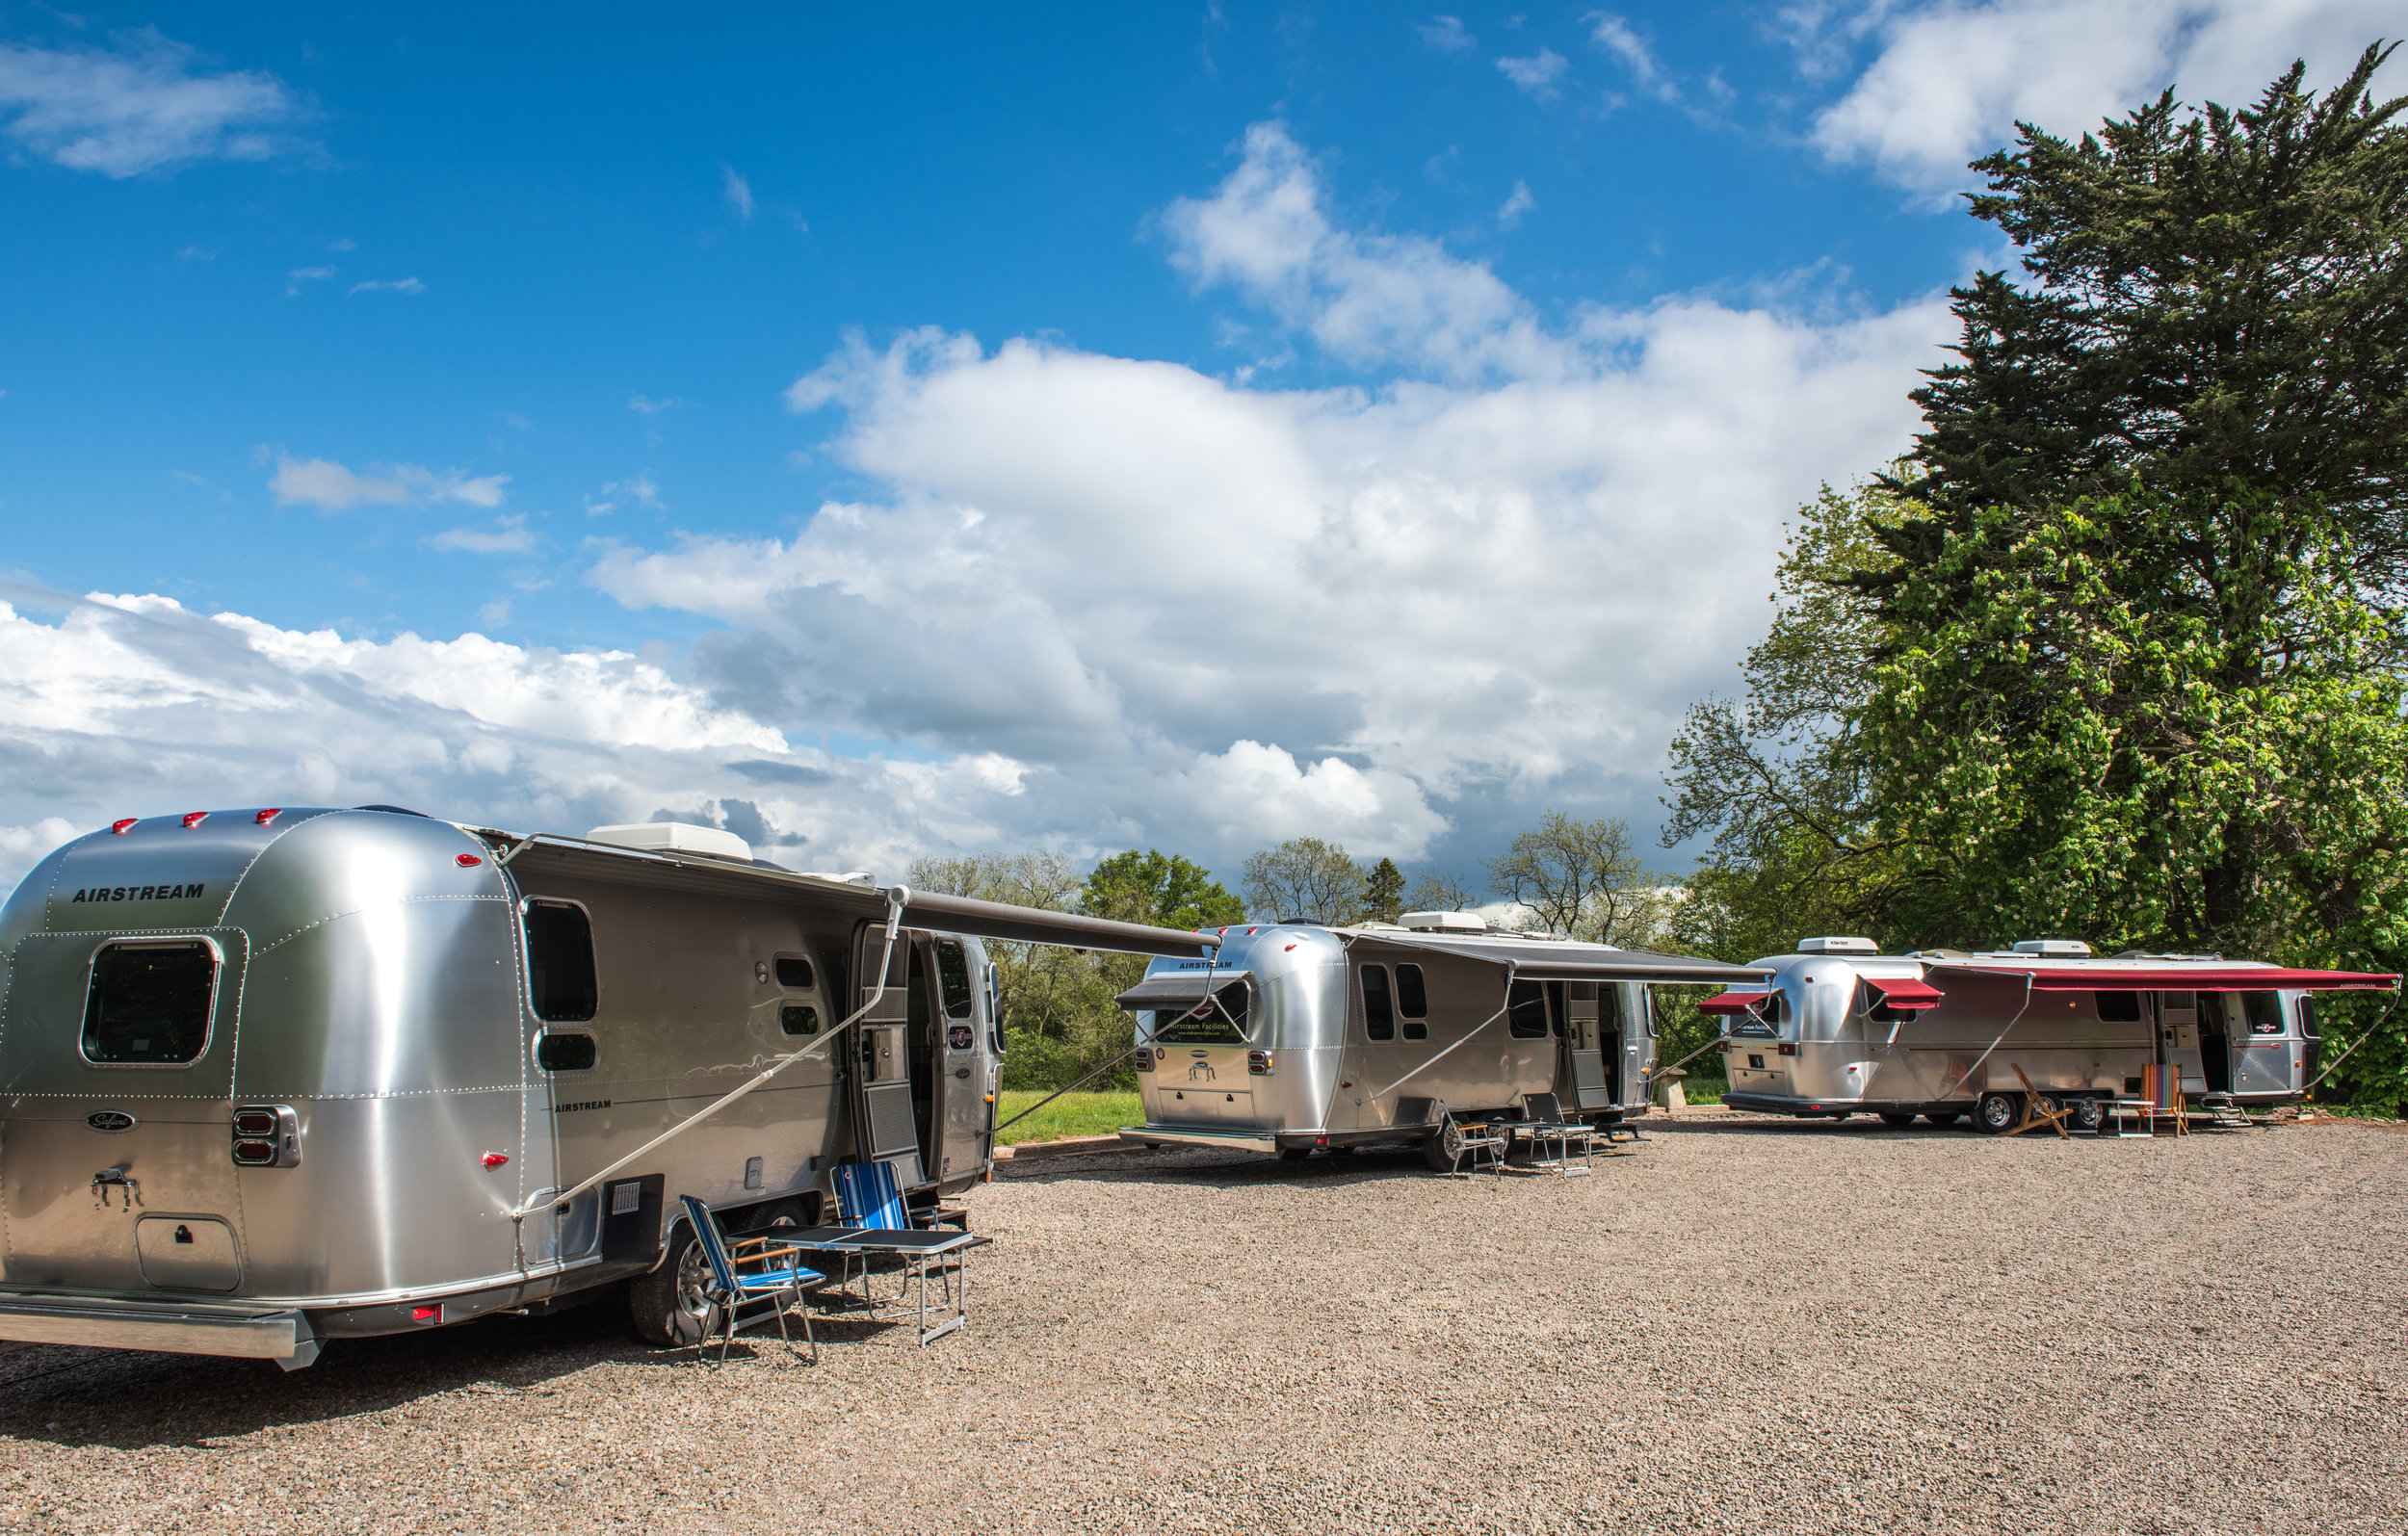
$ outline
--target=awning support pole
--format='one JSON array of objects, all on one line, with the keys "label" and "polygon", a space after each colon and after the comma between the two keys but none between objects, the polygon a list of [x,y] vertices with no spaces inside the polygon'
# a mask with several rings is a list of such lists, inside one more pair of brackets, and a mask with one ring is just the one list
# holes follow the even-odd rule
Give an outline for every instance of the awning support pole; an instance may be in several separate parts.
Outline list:
[{"label": "awning support pole", "polygon": [[2023,1003],[1991,1044],[1962,1076],[1936,1097],[1942,1100],[1965,1084],[1994,1052],[2028,1007],[2036,976],[2026,973],[2026,992]]},{"label": "awning support pole", "polygon": [[1508,960],[1506,966],[1505,1001],[1497,1011],[1457,1041],[1424,1061],[1377,1092],[1356,1098],[1358,1104],[1383,1097],[1404,1082],[1469,1042],[1479,1033],[1509,1011],[1511,1001],[1511,990],[1515,970],[1514,964]]}]

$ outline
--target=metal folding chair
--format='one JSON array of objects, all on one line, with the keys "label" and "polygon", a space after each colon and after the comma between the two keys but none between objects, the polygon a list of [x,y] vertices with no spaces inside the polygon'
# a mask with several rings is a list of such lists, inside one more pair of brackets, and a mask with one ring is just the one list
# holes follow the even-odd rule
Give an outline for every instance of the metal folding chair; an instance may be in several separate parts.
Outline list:
[{"label": "metal folding chair", "polygon": [[[1552,1093],[1532,1093],[1525,1096],[1525,1120],[1521,1128],[1531,1136],[1534,1154],[1543,1152],[1549,1141],[1555,1144],[1558,1152],[1551,1166],[1563,1176],[1593,1173],[1596,1131],[1584,1122],[1565,1120],[1557,1096]],[[1568,1159],[1576,1145],[1584,1155],[1584,1165],[1576,1170]],[[1534,1166],[1550,1166],[1535,1156]]]},{"label": "metal folding chair", "polygon": [[802,1286],[823,1282],[826,1277],[798,1263],[799,1246],[762,1245],[760,1257],[767,1268],[748,1272],[739,1270],[714,1213],[694,1196],[680,1196],[697,1243],[703,1251],[709,1272],[703,1294],[724,1319],[720,1363],[723,1365],[739,1325],[738,1313],[750,1301],[768,1300],[789,1352],[794,1353],[785,1321],[788,1300],[800,1310],[814,1366],[819,1358],[810,1312],[802,1303]]}]

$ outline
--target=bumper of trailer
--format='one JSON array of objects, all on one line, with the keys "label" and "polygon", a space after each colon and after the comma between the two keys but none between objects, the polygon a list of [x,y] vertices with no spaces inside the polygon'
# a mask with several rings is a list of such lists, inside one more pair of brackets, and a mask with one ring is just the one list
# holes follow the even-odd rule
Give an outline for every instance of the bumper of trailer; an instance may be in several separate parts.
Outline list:
[{"label": "bumper of trailer", "polygon": [[1141,1144],[1185,1144],[1269,1153],[1278,1152],[1281,1142],[1273,1133],[1258,1132],[1229,1132],[1185,1128],[1144,1126],[1120,1128],[1118,1132],[1122,1140]]},{"label": "bumper of trailer", "polygon": [[316,1360],[321,1342],[308,1318],[299,1311],[222,1304],[172,1302],[0,1291],[0,1341],[271,1359],[289,1370],[307,1366]]}]

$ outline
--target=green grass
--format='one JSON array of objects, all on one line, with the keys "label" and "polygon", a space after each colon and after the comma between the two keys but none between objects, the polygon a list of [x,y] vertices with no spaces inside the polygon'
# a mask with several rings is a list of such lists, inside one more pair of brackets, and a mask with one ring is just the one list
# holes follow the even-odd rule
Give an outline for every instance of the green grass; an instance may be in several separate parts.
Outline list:
[{"label": "green grass", "polygon": [[[1070,1137],[1114,1133],[1122,1126],[1142,1123],[1142,1114],[1136,1091],[1118,1092],[1076,1092],[1064,1094],[1039,1111],[998,1132],[997,1141],[1002,1144],[1047,1141]],[[1000,1125],[1047,1097],[1043,1091],[1005,1091],[999,1095],[997,1121]]]},{"label": "green grass", "polygon": [[1727,1090],[1727,1080],[1720,1078],[1702,1078],[1690,1077],[1681,1080],[1687,1104],[1691,1106],[1719,1104],[1723,1093]]}]

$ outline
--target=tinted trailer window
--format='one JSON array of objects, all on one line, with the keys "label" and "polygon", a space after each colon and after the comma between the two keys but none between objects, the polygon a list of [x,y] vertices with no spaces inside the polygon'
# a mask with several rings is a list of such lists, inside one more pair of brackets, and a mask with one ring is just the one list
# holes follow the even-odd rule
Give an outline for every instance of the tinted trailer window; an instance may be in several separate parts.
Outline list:
[{"label": "tinted trailer window", "polygon": [[528,960],[531,1002],[537,1017],[547,1022],[588,1022],[595,1016],[597,1002],[594,956],[589,922],[584,909],[568,902],[537,900],[528,902],[523,918]]},{"label": "tinted trailer window", "polygon": [[81,1044],[83,1055],[93,1063],[182,1065],[197,1057],[205,1045],[218,967],[216,950],[202,940],[109,944],[103,947],[92,961]]}]

